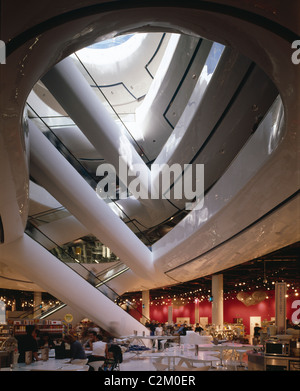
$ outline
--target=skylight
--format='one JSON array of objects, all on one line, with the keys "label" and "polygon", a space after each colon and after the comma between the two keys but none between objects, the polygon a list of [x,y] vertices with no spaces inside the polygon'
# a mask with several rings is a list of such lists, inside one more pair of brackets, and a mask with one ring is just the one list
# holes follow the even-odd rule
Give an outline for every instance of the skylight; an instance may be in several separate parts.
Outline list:
[{"label": "skylight", "polygon": [[130,35],[125,35],[119,36],[115,38],[109,39],[104,41],[98,42],[92,45],[88,46],[89,49],[106,49],[117,46],[121,45],[127,41],[135,35],[133,34],[128,34]]},{"label": "skylight", "polygon": [[98,42],[80,50],[77,53],[80,57],[84,63],[88,63],[92,64],[101,65],[112,63],[119,62],[131,56],[141,45],[147,34],[142,33],[140,34],[135,34],[125,35],[110,39]]}]

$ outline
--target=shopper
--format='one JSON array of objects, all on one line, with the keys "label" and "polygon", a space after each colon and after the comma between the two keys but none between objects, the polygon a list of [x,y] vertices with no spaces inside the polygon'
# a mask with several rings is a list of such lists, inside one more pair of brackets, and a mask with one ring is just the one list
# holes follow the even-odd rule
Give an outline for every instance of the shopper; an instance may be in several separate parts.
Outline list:
[{"label": "shopper", "polygon": [[[158,323],[158,324],[155,330],[155,335],[158,336],[162,336],[163,334],[163,329],[161,323]],[[158,349],[159,351],[161,347],[161,343],[159,339],[158,340]]]},{"label": "shopper", "polygon": [[149,326],[150,332],[150,336],[154,336],[155,334],[156,324],[155,320],[152,320]]},{"label": "shopper", "polygon": [[186,335],[186,332],[188,327],[186,323],[186,321],[183,325],[179,325],[179,326],[178,330],[175,333],[175,335]]},{"label": "shopper", "polygon": [[71,351],[71,360],[80,359],[86,359],[86,355],[82,345],[76,338],[76,337],[70,334],[69,334],[64,337],[64,342],[70,345]]},{"label": "shopper", "polygon": [[[88,365],[90,362],[101,361],[105,361],[108,357],[108,348],[107,343],[103,342],[103,337],[95,332],[93,331],[91,332],[90,333],[90,345],[92,352],[92,353],[88,358]],[[94,368],[90,366],[90,371],[94,370]]]},{"label": "shopper", "polygon": [[260,332],[262,329],[259,325],[258,323],[255,323],[254,331],[254,335],[253,344],[256,345],[260,342]]},{"label": "shopper", "polygon": [[49,333],[45,333],[41,335],[38,345],[41,348],[46,347],[50,349],[54,349],[55,345],[50,336]]},{"label": "shopper", "polygon": [[[150,332],[150,336],[154,336],[155,335],[156,323],[154,320],[152,320],[149,326]],[[154,349],[155,344],[155,340],[153,340],[152,342],[152,346]]]},{"label": "shopper", "polygon": [[203,330],[203,329],[198,322],[197,324],[196,322],[195,332],[197,332],[201,333]]}]

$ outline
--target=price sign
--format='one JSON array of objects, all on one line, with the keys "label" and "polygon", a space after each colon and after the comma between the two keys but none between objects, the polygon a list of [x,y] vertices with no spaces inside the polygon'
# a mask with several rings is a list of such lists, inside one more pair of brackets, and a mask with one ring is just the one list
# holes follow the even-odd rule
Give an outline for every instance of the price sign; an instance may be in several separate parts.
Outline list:
[{"label": "price sign", "polygon": [[67,323],[71,323],[73,321],[73,317],[72,314],[66,314],[64,318],[64,319]]}]

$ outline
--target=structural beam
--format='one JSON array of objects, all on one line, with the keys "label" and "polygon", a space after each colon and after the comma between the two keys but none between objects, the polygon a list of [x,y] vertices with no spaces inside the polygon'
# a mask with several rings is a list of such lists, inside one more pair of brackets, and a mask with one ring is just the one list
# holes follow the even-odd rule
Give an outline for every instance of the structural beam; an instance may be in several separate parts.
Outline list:
[{"label": "structural beam", "polygon": [[[34,281],[42,287],[48,292],[73,308],[77,309],[104,329],[111,332],[116,336],[133,334],[134,329],[141,333],[149,334],[149,331],[140,323],[99,291],[78,274],[25,234],[24,236],[11,243],[1,246],[1,255],[3,260],[8,264],[13,266],[28,278]],[[104,315],[109,313],[109,317]]]},{"label": "structural beam", "polygon": [[152,253],[137,237],[96,193],[64,158],[47,139],[31,120],[29,121],[31,153],[31,174],[38,183],[42,186],[55,198],[93,234],[103,243],[107,246],[129,267],[138,275],[143,278],[153,278],[153,274]]}]

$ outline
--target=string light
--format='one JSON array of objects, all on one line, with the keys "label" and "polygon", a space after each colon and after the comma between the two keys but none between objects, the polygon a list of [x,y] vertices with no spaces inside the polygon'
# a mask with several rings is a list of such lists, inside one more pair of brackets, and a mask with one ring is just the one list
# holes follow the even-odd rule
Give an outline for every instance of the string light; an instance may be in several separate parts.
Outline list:
[{"label": "string light", "polygon": [[[268,275],[268,282],[260,276],[256,279],[241,281],[234,284],[233,288],[228,288],[224,287],[223,298],[225,300],[235,300],[238,292],[243,291],[252,292],[260,289],[268,292],[265,300],[271,299],[275,296],[270,291],[274,291],[276,282],[285,281],[278,277],[279,270],[273,273]],[[180,293],[174,293],[162,295],[157,295],[152,297],[150,303],[151,305],[160,306],[170,305],[181,306],[193,303],[201,304],[208,301],[211,294],[211,289],[207,289],[202,286],[194,290],[190,290]],[[290,296],[299,297],[299,286],[297,286],[295,282],[288,281],[287,284],[287,297],[292,297]],[[136,300],[142,301],[141,293],[132,293]]]}]

